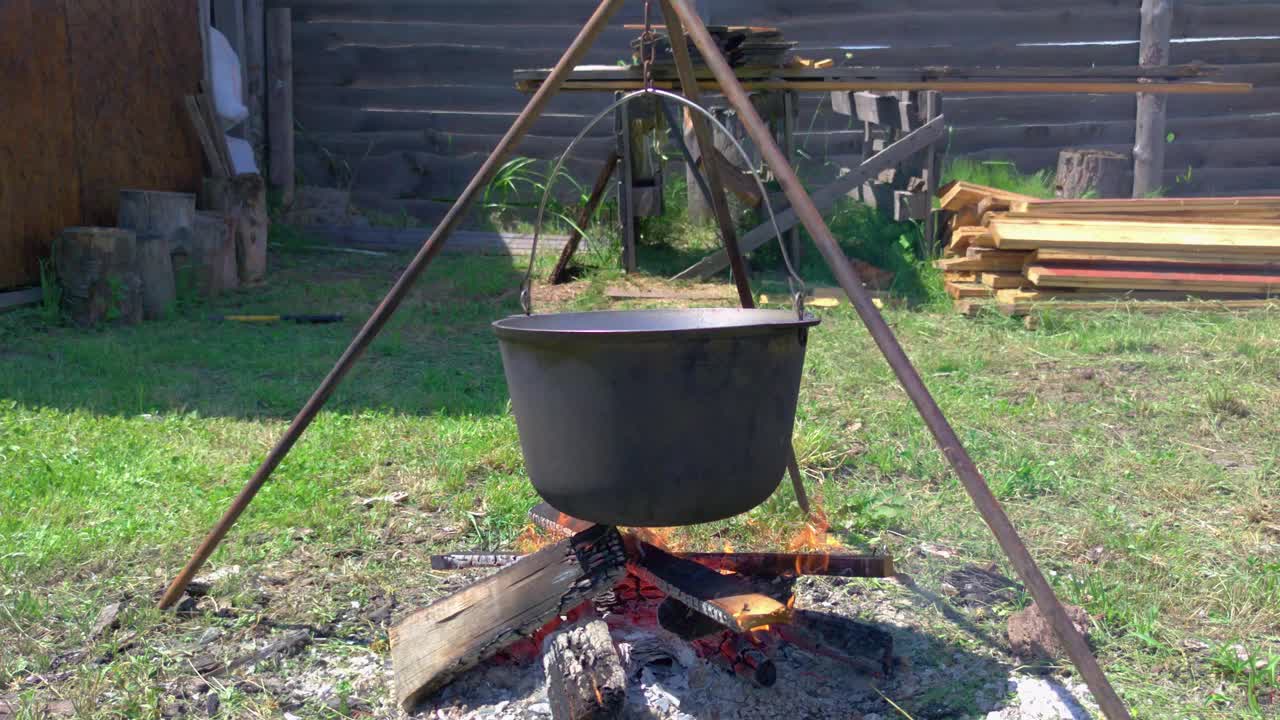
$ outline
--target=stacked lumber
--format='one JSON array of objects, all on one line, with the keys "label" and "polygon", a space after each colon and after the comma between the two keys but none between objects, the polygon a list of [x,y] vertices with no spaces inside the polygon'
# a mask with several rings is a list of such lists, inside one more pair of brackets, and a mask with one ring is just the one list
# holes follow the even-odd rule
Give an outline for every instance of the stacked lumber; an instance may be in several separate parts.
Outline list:
[{"label": "stacked lumber", "polygon": [[1280,294],[1280,197],[1044,200],[957,180],[940,190],[940,204],[948,218],[946,247],[937,265],[943,270],[947,290],[963,313],[973,313],[975,301],[993,302],[1005,314],[1026,314],[1045,302],[1073,309],[1104,309],[1120,301],[1137,300],[1184,304],[1212,300],[1214,307],[1251,309]]},{"label": "stacked lumber", "polygon": [[[732,67],[782,67],[788,65],[790,52],[797,46],[797,42],[785,40],[781,31],[773,27],[711,25],[706,27]],[[655,47],[655,65],[660,67],[671,66],[675,63],[669,36],[665,30],[665,26],[654,26],[661,33]],[[703,67],[705,63],[698,48],[690,41],[688,45],[690,56],[695,66]],[[638,39],[632,42],[635,62],[642,64],[640,43]]]}]

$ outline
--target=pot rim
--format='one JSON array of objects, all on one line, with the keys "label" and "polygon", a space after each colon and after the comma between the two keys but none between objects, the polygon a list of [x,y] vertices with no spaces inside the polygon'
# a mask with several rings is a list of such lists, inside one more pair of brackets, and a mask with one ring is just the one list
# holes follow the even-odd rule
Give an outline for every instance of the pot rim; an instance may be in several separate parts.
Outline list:
[{"label": "pot rim", "polygon": [[[821,320],[810,313],[799,319],[793,310],[751,308],[671,308],[667,309],[591,311],[510,316],[491,323],[500,340],[522,341],[549,339],[591,338],[595,342],[609,337],[630,340],[665,338],[692,338],[716,336],[740,336],[816,326]],[[617,323],[620,318],[635,323],[628,327]]]}]

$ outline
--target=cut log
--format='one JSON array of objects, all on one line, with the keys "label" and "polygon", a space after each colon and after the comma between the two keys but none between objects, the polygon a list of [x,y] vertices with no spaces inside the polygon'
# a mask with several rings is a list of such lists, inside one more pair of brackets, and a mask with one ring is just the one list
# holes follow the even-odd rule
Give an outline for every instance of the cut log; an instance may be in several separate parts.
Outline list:
[{"label": "cut log", "polygon": [[413,614],[389,631],[397,700],[407,712],[423,697],[513,642],[528,637],[552,619],[613,586],[626,570],[626,558],[621,538],[613,527],[595,526],[526,557],[492,575]]},{"label": "cut log", "polygon": [[543,657],[549,703],[553,720],[604,720],[621,717],[626,697],[626,675],[606,623],[601,620],[593,620],[584,624],[559,631],[547,640]]},{"label": "cut log", "polygon": [[136,233],[140,275],[143,285],[144,319],[158,319],[163,317],[176,299],[172,253],[188,251],[194,223],[196,198],[193,194],[127,189],[119,192],[119,226]]},{"label": "cut log", "polygon": [[269,222],[268,218],[265,183],[259,174],[241,174],[229,179],[206,178],[201,193],[201,204],[205,209],[221,211],[229,220],[234,236],[237,267],[241,285],[253,285],[262,283],[266,278]]},{"label": "cut log", "polygon": [[1101,198],[1117,198],[1130,196],[1131,186],[1130,174],[1131,168],[1129,157],[1120,153],[1095,149],[1067,149],[1059,152],[1054,195],[1059,198],[1083,198],[1090,195]]},{"label": "cut log", "polygon": [[1220,253],[1232,253],[1280,255],[1280,226],[1196,223],[1172,221],[1130,221],[1075,219],[1042,219],[1006,216],[992,221],[990,228],[995,237],[997,248],[1011,250],[1032,250],[1046,248],[1166,249],[1179,251],[1195,248],[1211,248]]},{"label": "cut log", "polygon": [[72,227],[64,230],[54,244],[53,253],[55,269],[62,291],[62,306],[74,322],[81,327],[89,327],[104,321],[117,321],[127,324],[135,324],[143,320],[142,283],[138,273],[137,242],[133,231],[117,228],[89,227]]},{"label": "cut log", "polygon": [[1133,290],[1161,290],[1199,292],[1238,292],[1244,294],[1259,294],[1280,291],[1280,272],[1252,271],[1217,271],[1191,266],[1180,268],[1153,268],[1141,266],[1082,266],[1051,264],[1035,264],[1027,267],[1024,272],[1027,278],[1039,287],[1064,287]]},{"label": "cut log", "polygon": [[992,197],[1003,199],[1011,203],[1018,201],[1035,201],[1034,197],[962,181],[953,181],[939,189],[940,204],[942,209],[957,212],[968,207],[972,207],[976,210],[978,203],[985,198]]},{"label": "cut log", "polygon": [[196,215],[188,252],[174,256],[175,274],[179,287],[184,289],[189,288],[198,295],[206,297],[215,296],[237,288],[239,284],[235,247],[235,238],[229,218],[221,212],[199,211]]},{"label": "cut log", "polygon": [[694,610],[737,632],[785,621],[790,616],[790,609],[773,598],[757,593],[742,577],[721,574],[692,561],[677,557],[642,541],[638,546],[638,556],[630,566],[633,573],[654,585]]}]

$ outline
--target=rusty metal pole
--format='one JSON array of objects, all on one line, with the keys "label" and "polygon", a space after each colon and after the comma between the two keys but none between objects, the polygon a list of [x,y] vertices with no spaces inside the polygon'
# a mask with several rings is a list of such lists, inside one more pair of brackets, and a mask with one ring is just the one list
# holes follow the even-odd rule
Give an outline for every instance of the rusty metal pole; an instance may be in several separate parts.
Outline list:
[{"label": "rusty metal pole", "polygon": [[1067,616],[1061,604],[1010,521],[880,313],[797,176],[746,95],[744,89],[695,11],[683,0],[674,0],[675,9],[729,101],[737,110],[749,136],[757,143],[795,210],[876,343],[1007,556],[1015,570],[1054,629],[1106,717],[1112,720],[1129,720],[1129,712],[1112,687],[1083,638]]},{"label": "rusty metal pole", "polygon": [[158,604],[161,609],[171,607],[181,596],[192,579],[312,421],[344,377],[394,313],[428,264],[436,257],[452,232],[465,216],[510,152],[518,143],[572,70],[580,61],[624,0],[603,0],[553,70],[437,227],[300,411],[262,463],[194,553],[180,573],[171,582]]},{"label": "rusty metal pole", "polygon": [[[713,161],[710,153],[714,150],[713,138],[709,125],[704,118],[696,113],[690,113],[693,128],[703,159],[702,167],[707,181],[712,207],[721,231],[741,306],[747,309],[756,307],[744,258],[739,247],[736,228],[732,219],[717,163]],[[684,32],[680,19],[672,7],[671,0],[660,1],[681,86],[681,91],[688,100],[701,106],[701,94],[687,44],[683,42]],[[807,516],[811,508],[793,446],[788,456],[787,468],[798,504]]]}]

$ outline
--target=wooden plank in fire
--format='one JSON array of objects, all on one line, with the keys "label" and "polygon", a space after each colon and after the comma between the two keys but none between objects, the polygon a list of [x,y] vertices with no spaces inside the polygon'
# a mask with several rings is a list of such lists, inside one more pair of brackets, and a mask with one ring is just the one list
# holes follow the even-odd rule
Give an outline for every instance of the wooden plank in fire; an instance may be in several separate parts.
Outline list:
[{"label": "wooden plank in fire", "polygon": [[389,631],[397,700],[408,711],[418,700],[513,642],[529,636],[557,616],[612,587],[626,572],[626,552],[617,529],[607,526],[595,526],[523,558],[484,579],[415,612]]},{"label": "wooden plank in fire", "polygon": [[696,562],[717,571],[726,570],[744,575],[765,576],[793,575],[798,576],[808,575],[877,578],[890,577],[895,574],[892,558],[885,556],[872,556],[807,553],[733,553],[695,552],[691,553],[680,553],[679,557]]},{"label": "wooden plank in fire", "polygon": [[457,570],[479,568],[498,568],[507,566],[518,561],[524,556],[520,554],[498,553],[458,552],[431,556],[431,567],[435,570]]},{"label": "wooden plank in fire", "polygon": [[735,575],[724,575],[692,561],[678,557],[642,541],[638,545],[639,551],[629,566],[631,571],[642,579],[656,586],[670,596],[732,630],[740,632],[763,626],[787,621],[791,612],[784,604],[771,597],[759,593],[744,579]]},{"label": "wooden plank in fire", "polygon": [[592,523],[574,517],[561,512],[544,502],[531,509],[529,513],[531,521],[544,529],[567,537],[593,527]]}]

